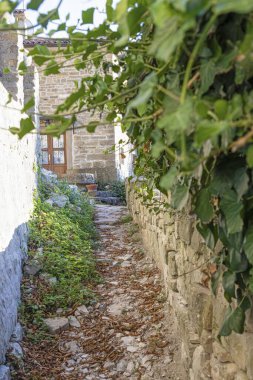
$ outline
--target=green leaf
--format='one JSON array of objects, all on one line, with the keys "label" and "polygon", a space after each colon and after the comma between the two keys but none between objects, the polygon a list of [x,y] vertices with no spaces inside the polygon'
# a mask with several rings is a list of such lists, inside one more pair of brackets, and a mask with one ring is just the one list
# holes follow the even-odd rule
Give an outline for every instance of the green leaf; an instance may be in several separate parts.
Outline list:
[{"label": "green leaf", "polygon": [[195,208],[195,212],[202,223],[209,223],[213,218],[215,216],[213,207],[211,203],[211,194],[208,188],[204,189],[202,189],[198,194],[197,196]]},{"label": "green leaf", "polygon": [[211,280],[211,285],[212,291],[215,296],[217,295],[218,288],[220,281],[220,280],[222,273],[222,269],[221,265],[220,265],[217,271],[212,275]]},{"label": "green leaf", "polygon": [[[230,335],[232,331],[241,334],[244,332],[245,314],[245,307],[240,307],[240,305],[233,310],[231,306],[229,306],[226,312],[224,320],[218,336],[220,337],[222,336],[226,336]],[[246,309],[248,305],[248,302],[245,303]]]},{"label": "green leaf", "polygon": [[178,185],[174,187],[174,188],[171,195],[172,195],[172,202],[171,200],[172,207],[174,207],[176,209],[181,210],[186,206],[189,196],[189,190],[188,186],[184,185]]},{"label": "green leaf", "polygon": [[20,63],[18,67],[18,70],[23,72],[23,73],[27,72],[27,67],[25,62],[23,61],[21,62]]},{"label": "green leaf", "polygon": [[26,134],[30,132],[34,129],[35,129],[35,126],[30,116],[29,118],[23,119],[21,119],[20,124],[20,129],[14,127],[10,128],[11,133],[16,134],[18,135],[19,139],[22,139]]},{"label": "green leaf", "polygon": [[169,108],[167,112],[161,117],[157,123],[158,127],[165,130],[167,134],[168,139],[170,143],[174,141],[176,137],[180,135],[184,132],[190,127],[192,118],[193,106],[191,99],[189,99],[180,105],[176,108],[174,107],[175,111],[174,112]]},{"label": "green leaf", "polygon": [[107,18],[109,22],[112,22],[114,18],[114,10],[112,4],[113,6],[113,1],[111,0],[107,0],[106,3],[106,10]]},{"label": "green leaf", "polygon": [[82,23],[85,24],[93,24],[93,21],[95,8],[89,8],[89,9],[82,11]]},{"label": "green leaf", "polygon": [[213,83],[216,75],[217,73],[217,69],[215,61],[213,59],[205,62],[201,64],[200,71],[201,83],[200,94],[204,94],[210,87]]},{"label": "green leaf", "polygon": [[140,89],[138,95],[129,103],[128,107],[129,111],[132,108],[136,108],[145,103],[149,100],[153,93],[153,91],[157,83],[157,77],[155,73],[151,73],[145,78],[140,87]]},{"label": "green leaf", "polygon": [[225,336],[229,336],[231,334],[232,330],[232,328],[230,326],[229,319],[232,312],[233,312],[231,306],[229,306],[225,314],[223,322],[219,332],[218,337]]},{"label": "green leaf", "polygon": [[206,141],[220,134],[224,131],[229,127],[229,124],[225,121],[220,121],[202,120],[198,125],[196,129],[195,137],[195,141],[198,146],[200,146]]},{"label": "green leaf", "polygon": [[172,166],[166,174],[161,178],[160,183],[161,188],[162,188],[168,191],[169,190],[171,189],[175,182],[177,178],[178,172],[177,168],[174,166]]},{"label": "green leaf", "polygon": [[240,301],[239,307],[245,312],[252,307],[252,303],[251,299],[247,296],[245,296],[242,300],[238,300]]},{"label": "green leaf", "polygon": [[214,12],[219,15],[225,13],[235,12],[236,13],[247,13],[253,10],[253,4],[251,0],[239,0],[241,1],[235,0],[216,0],[216,2],[213,8]]},{"label": "green leaf", "polygon": [[228,302],[231,302],[232,298],[235,298],[235,287],[236,275],[235,273],[230,271],[226,271],[225,273],[224,271],[222,283],[223,285],[225,298],[226,298]]},{"label": "green leaf", "polygon": [[217,234],[212,225],[212,224],[207,225],[198,223],[197,225],[197,229],[201,235],[204,239],[207,246],[212,250],[213,250],[217,242]]},{"label": "green leaf", "polygon": [[218,99],[214,104],[214,109],[215,113],[218,117],[220,120],[224,120],[226,117],[228,110],[228,102],[224,99]]},{"label": "green leaf", "polygon": [[246,169],[244,166],[243,168],[239,168],[236,170],[235,168],[235,173],[233,181],[233,184],[236,191],[240,198],[248,191],[249,177],[246,171]]},{"label": "green leaf", "polygon": [[156,158],[156,159],[160,157],[161,153],[166,149],[166,145],[162,142],[164,141],[159,140],[154,144],[153,143],[151,151],[152,157]]},{"label": "green leaf", "polygon": [[58,63],[54,60],[51,60],[47,65],[44,71],[44,74],[47,76],[57,74],[61,73],[60,72],[60,67]]},{"label": "green leaf", "polygon": [[10,1],[1,1],[0,4],[0,12],[2,13],[9,12],[11,10],[11,6],[9,2]]},{"label": "green leaf", "polygon": [[245,313],[240,307],[237,307],[230,316],[229,319],[229,324],[231,329],[235,332],[241,334],[244,332]]},{"label": "green leaf", "polygon": [[35,103],[35,98],[33,97],[29,99],[29,100],[24,106],[21,112],[23,113],[27,112],[30,108],[34,107]]},{"label": "green leaf", "polygon": [[149,10],[153,19],[154,23],[157,27],[164,27],[166,23],[171,16],[171,11],[169,6],[166,2],[162,1],[155,1],[151,6],[150,4]]},{"label": "green leaf", "polygon": [[100,123],[99,121],[91,121],[87,126],[87,131],[90,133],[94,133],[97,127]]},{"label": "green leaf", "polygon": [[172,16],[167,19],[167,21],[163,27],[157,28],[155,32],[153,41],[148,51],[150,55],[155,55],[157,59],[167,62],[175,51],[177,47],[181,44],[185,36],[185,34],[188,30],[193,28],[195,24],[195,19],[189,19],[180,26],[180,21],[177,16]]},{"label": "green leaf", "polygon": [[8,74],[12,71],[7,67],[5,67],[3,70],[3,74]]},{"label": "green leaf", "polygon": [[243,245],[245,253],[250,263],[253,265],[253,226],[249,226],[247,230],[245,236],[244,244]]},{"label": "green leaf", "polygon": [[242,230],[243,226],[243,221],[241,215],[242,209],[243,211],[243,207],[242,202],[238,201],[238,197],[236,193],[232,190],[229,190],[224,193],[222,198],[220,204],[221,209],[225,216],[226,223],[227,229],[229,234],[233,234]]},{"label": "green leaf", "polygon": [[40,7],[44,0],[32,0],[28,3],[27,7],[28,9],[37,10],[38,10],[39,6]]},{"label": "green leaf", "polygon": [[248,149],[247,150],[246,157],[248,166],[251,168],[253,168],[253,145],[250,145]]},{"label": "green leaf", "polygon": [[118,30],[121,35],[121,37],[117,42],[116,40],[115,46],[118,47],[125,45],[128,41],[130,34],[127,17],[128,11],[128,0],[120,0],[118,4],[117,5],[115,13],[115,18],[118,23]]}]

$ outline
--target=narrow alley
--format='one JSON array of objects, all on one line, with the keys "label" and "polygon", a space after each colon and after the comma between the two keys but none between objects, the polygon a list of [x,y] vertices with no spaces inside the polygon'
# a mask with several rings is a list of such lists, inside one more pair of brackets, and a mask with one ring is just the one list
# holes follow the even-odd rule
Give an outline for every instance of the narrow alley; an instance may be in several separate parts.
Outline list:
[{"label": "narrow alley", "polygon": [[118,206],[96,205],[96,223],[101,239],[96,253],[98,266],[102,281],[95,289],[97,300],[90,306],[77,307],[74,311],[76,320],[70,328],[60,333],[52,345],[48,342],[41,346],[37,352],[24,349],[29,363],[31,380],[40,379],[54,380],[67,379],[73,380],[80,379],[86,380],[111,379],[120,380],[129,379],[133,380],[166,379],[181,380],[185,379],[183,369],[180,369],[180,362],[176,340],[173,336],[173,324],[165,320],[170,317],[165,302],[166,297],[161,286],[159,272],[148,258],[144,254],[137,226],[131,222],[126,207]]}]

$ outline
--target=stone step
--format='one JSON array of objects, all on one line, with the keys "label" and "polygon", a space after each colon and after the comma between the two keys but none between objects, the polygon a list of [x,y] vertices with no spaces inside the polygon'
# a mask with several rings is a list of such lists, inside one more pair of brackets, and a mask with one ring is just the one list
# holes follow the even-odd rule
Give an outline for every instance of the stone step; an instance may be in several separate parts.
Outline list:
[{"label": "stone step", "polygon": [[99,190],[95,193],[97,193],[97,197],[114,197],[115,195],[112,191],[106,190],[101,191],[103,190],[101,190]]},{"label": "stone step", "polygon": [[122,205],[122,202],[120,198],[116,197],[102,197],[98,196],[95,198],[96,202],[101,203],[112,205]]}]

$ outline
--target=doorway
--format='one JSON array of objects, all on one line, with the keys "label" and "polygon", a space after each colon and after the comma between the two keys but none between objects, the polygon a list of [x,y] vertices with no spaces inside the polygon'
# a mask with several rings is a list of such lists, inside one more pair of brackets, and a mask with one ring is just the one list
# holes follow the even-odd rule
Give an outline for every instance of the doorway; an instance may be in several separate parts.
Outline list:
[{"label": "doorway", "polygon": [[67,166],[66,143],[66,134],[62,134],[59,138],[46,135],[41,135],[41,139],[42,161],[42,166],[46,169],[54,172],[59,175],[65,174],[67,170]]}]

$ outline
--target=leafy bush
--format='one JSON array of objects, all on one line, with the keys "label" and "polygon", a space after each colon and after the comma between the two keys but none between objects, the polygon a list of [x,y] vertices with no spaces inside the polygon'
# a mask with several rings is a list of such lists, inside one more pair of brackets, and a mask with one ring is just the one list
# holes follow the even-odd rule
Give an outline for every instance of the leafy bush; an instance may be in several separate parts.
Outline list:
[{"label": "leafy bush", "polygon": [[[54,187],[54,192],[63,193],[69,196],[70,202],[63,208],[53,207],[38,197],[35,201],[34,211],[30,223],[29,254],[31,261],[35,261],[41,264],[43,272],[50,278],[54,278],[57,280],[51,284],[43,278],[43,276],[25,279],[24,284],[22,314],[27,323],[37,324],[41,329],[43,318],[48,315],[54,315],[57,308],[70,308],[74,305],[86,303],[94,297],[91,290],[92,283],[99,280],[98,274],[96,273],[95,262],[92,249],[96,235],[93,219],[93,209],[85,197],[78,192],[73,192],[65,182],[58,182]],[[43,199],[48,196],[48,186],[40,182],[40,193]],[[28,297],[25,290],[31,286],[34,290]],[[38,248],[43,248],[43,253],[39,253]]]}]

